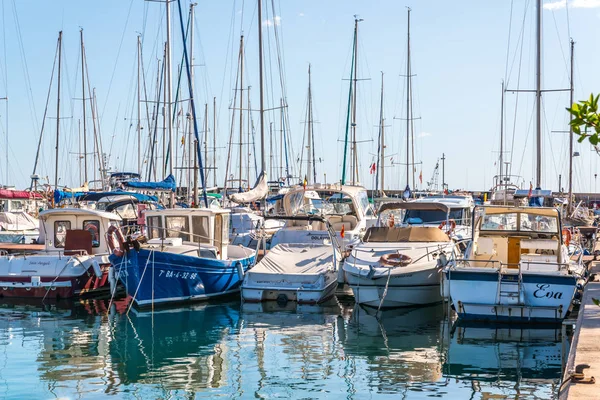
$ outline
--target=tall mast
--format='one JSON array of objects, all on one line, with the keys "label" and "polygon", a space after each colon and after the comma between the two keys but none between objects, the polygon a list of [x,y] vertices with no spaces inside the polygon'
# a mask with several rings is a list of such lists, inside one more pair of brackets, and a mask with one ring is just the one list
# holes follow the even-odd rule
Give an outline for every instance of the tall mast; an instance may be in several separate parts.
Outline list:
[{"label": "tall mast", "polygon": [[537,0],[536,29],[536,149],[537,147],[536,156],[536,187],[541,189],[542,179],[542,138],[541,115],[541,102],[542,98],[541,79],[542,70],[541,72],[542,26],[542,0]]},{"label": "tall mast", "polygon": [[269,140],[270,144],[269,161],[269,176],[273,177],[274,176],[273,171],[273,133],[272,129],[273,125],[273,122],[270,122],[269,127]]},{"label": "tall mast", "polygon": [[246,164],[246,177],[248,188],[250,184],[250,158],[252,154],[251,147],[253,143],[252,132],[251,108],[250,94],[251,86],[248,86],[247,91],[247,109],[248,111],[247,116],[247,140],[246,144],[247,148],[246,157],[247,155]]},{"label": "tall mast", "polygon": [[217,181],[217,168],[216,163],[217,165],[216,150],[216,122],[217,118],[216,111],[216,97],[213,97],[213,167],[214,181],[214,185],[216,188],[218,184]]},{"label": "tall mast", "polygon": [[260,101],[259,108],[260,117],[261,151],[261,172],[264,172],[266,168],[265,159],[265,148],[264,125],[264,99],[263,76],[263,54],[262,31],[262,1],[258,0],[258,25],[259,57],[259,90],[260,94],[259,97]]},{"label": "tall mast", "polygon": [[239,153],[239,188],[243,187],[242,186],[242,175],[243,153],[243,91],[243,69],[244,65],[243,61],[244,55],[243,51],[244,37],[245,36],[241,35],[240,40],[239,58],[240,66],[240,103],[239,107],[240,119],[239,123],[240,127],[239,138],[239,144],[240,148]]},{"label": "tall mast", "polygon": [[208,177],[208,172],[209,174],[208,168],[209,168],[207,160],[208,160],[208,128],[208,103],[205,103],[205,114],[204,123],[205,121],[204,128],[204,153],[205,173],[205,177]]},{"label": "tall mast", "polygon": [[[170,4],[171,0],[166,0],[166,36],[167,40],[166,45],[166,66],[165,70],[166,74],[166,93],[167,97],[166,102],[166,111],[169,155],[169,161],[168,166],[170,176],[173,174],[173,160],[174,152],[173,137],[172,104],[172,76],[171,53],[171,19]],[[174,207],[174,193],[171,191],[170,202],[171,207]]]},{"label": "tall mast", "polygon": [[499,180],[501,185],[505,184],[503,177],[503,171],[504,135],[504,96],[505,92],[504,83],[504,79],[502,82],[501,105],[501,110],[500,133],[500,143],[499,166]]},{"label": "tall mast", "polygon": [[283,167],[283,159],[284,155],[283,150],[283,131],[284,133],[283,124],[283,101],[284,100],[280,99],[280,107],[281,105],[280,114],[280,140],[279,145],[280,143],[279,160],[279,179],[280,179],[284,176]]},{"label": "tall mast", "polygon": [[142,175],[142,136],[141,113],[141,81],[140,77],[141,71],[141,37],[142,36],[138,35],[137,42],[138,57],[137,68],[137,131],[138,147],[137,151],[138,165],[138,174]]},{"label": "tall mast", "polygon": [[411,168],[410,159],[410,125],[411,121],[410,98],[411,74],[410,59],[410,13],[411,9],[408,7],[408,23],[407,46],[407,73],[406,77],[407,81],[406,113],[406,177],[407,187],[410,187],[410,166]]},{"label": "tall mast", "polygon": [[348,96],[347,114],[345,131],[344,142],[344,149],[342,167],[342,171],[341,184],[345,186],[346,182],[347,152],[348,148],[348,137],[350,125],[351,115],[351,107],[353,95],[353,84],[352,79],[355,73],[354,68],[354,62],[356,46],[355,46],[357,34],[357,28],[358,22],[356,14],[355,16],[355,24],[353,38],[352,55],[351,68],[349,89]]},{"label": "tall mast", "polygon": [[353,88],[352,111],[352,133],[353,137],[352,142],[353,142],[352,149],[353,152],[352,157],[352,185],[356,185],[358,164],[357,152],[356,123],[357,90],[357,70],[358,62],[357,64],[358,54],[358,23],[359,21],[355,16],[354,60],[354,67]]},{"label": "tall mast", "polygon": [[[568,210],[570,216],[572,209],[572,201],[573,191],[572,187],[573,173],[573,139],[574,141],[573,132],[573,128],[569,123],[569,187]],[[571,43],[570,50],[570,107],[574,106],[573,105],[574,99],[574,42],[571,38],[570,45]],[[573,115],[569,112],[570,120],[572,122]],[[559,186],[559,192],[561,189]]]},{"label": "tall mast", "polygon": [[[189,49],[190,71],[190,80],[189,84],[193,90],[195,89],[194,70],[195,63],[194,56],[194,14],[196,3],[191,3],[189,13],[190,24],[189,31]],[[192,167],[193,169],[193,203],[196,208],[198,205],[198,175],[196,170],[197,166],[197,159],[195,156]],[[191,139],[193,132],[193,122],[194,114],[191,109],[193,103],[189,102],[189,133],[190,137],[189,144],[190,149],[189,156],[191,162],[191,151],[195,151],[191,147],[193,143]],[[188,176],[190,175],[188,169]],[[206,163],[206,157],[204,161]]]},{"label": "tall mast", "polygon": [[307,171],[307,178],[308,182],[316,183],[316,180],[313,180],[313,167],[312,148],[313,144],[312,141],[312,111],[311,74],[311,67],[309,63],[308,74],[309,81],[308,90],[308,107],[307,111],[308,115],[307,124],[308,122],[307,139],[308,144],[307,151],[308,155],[307,160],[308,160]]},{"label": "tall mast", "polygon": [[[85,67],[85,53],[83,33],[83,29],[80,30],[81,54],[82,94],[83,116],[83,156],[84,164],[83,168],[84,174],[84,182],[88,182],[88,178],[87,171],[88,173],[87,160],[87,131],[86,110],[86,106]],[[139,104],[139,91],[138,93],[138,106]],[[138,40],[139,43],[139,37]],[[138,81],[139,84],[139,78]]]},{"label": "tall mast", "polygon": [[59,189],[58,188],[58,175],[59,153],[59,147],[60,125],[60,106],[61,72],[61,64],[62,42],[62,31],[60,31],[59,34],[58,66],[57,83],[57,118],[56,129],[55,162],[55,190]]},{"label": "tall mast", "polygon": [[[380,191],[383,195],[384,191],[384,182],[385,184],[384,175],[385,147],[384,122],[383,102],[384,98],[384,74],[385,73],[381,72],[381,85],[380,108],[380,128],[379,147],[380,157],[378,161],[377,174],[381,176],[381,187]],[[379,176],[376,176],[376,193],[379,180]]]}]

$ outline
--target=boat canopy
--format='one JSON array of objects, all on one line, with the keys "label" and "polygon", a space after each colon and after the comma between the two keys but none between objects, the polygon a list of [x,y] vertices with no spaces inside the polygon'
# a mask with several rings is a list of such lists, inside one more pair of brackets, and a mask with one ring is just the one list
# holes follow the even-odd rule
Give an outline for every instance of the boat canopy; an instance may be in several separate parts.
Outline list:
[{"label": "boat canopy", "polygon": [[240,204],[246,203],[250,203],[264,199],[268,195],[269,190],[266,179],[266,173],[262,172],[259,177],[254,188],[246,192],[231,194],[230,199],[234,202]]},{"label": "boat canopy", "polygon": [[162,181],[158,182],[150,182],[128,181],[122,183],[128,187],[142,190],[161,191],[167,191],[176,192],[176,184],[175,177],[171,174]]},{"label": "boat canopy", "polygon": [[496,214],[519,213],[525,213],[535,215],[551,217],[557,217],[559,213],[555,208],[545,207],[513,207],[491,206],[487,206],[485,207],[477,207],[477,212],[482,212],[482,211],[486,214]]},{"label": "boat canopy", "polygon": [[0,189],[0,199],[43,199],[40,193],[30,191],[18,190],[4,189]]},{"label": "boat canopy", "polygon": [[433,202],[429,203],[423,202],[389,202],[381,205],[379,209],[379,213],[389,210],[399,209],[410,210],[429,210],[442,211],[447,213],[451,210],[447,205],[443,203]]},{"label": "boat canopy", "polygon": [[372,227],[368,228],[362,241],[366,243],[381,242],[387,243],[390,242],[448,242],[451,240],[447,234],[437,227],[413,227],[396,227],[392,228],[384,227]]}]

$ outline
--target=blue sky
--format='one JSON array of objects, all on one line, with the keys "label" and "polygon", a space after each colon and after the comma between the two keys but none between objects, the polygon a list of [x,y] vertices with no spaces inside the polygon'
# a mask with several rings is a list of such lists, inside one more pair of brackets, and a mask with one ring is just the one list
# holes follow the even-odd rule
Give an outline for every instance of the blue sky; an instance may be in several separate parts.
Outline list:
[{"label": "blue sky", "polygon": [[[297,157],[303,140],[308,64],[312,65],[314,111],[316,119],[316,157],[324,160],[316,166],[320,179],[338,180],[340,176],[347,93],[354,14],[365,20],[359,24],[359,77],[369,79],[359,83],[357,131],[361,143],[359,154],[361,182],[368,187],[374,186],[369,170],[376,148],[381,70],[385,73],[386,94],[384,110],[387,120],[387,149],[386,188],[404,187],[404,167],[390,165],[404,160],[405,130],[403,120],[405,99],[404,79],[406,60],[406,7],[411,6],[413,93],[415,118],[415,159],[424,163],[417,167],[416,177],[422,169],[424,185],[431,177],[437,159],[446,153],[446,181],[452,188],[483,189],[491,186],[499,147],[501,81],[506,78],[508,88],[532,89],[534,84],[534,4],[533,0],[407,1],[308,1],[275,1],[275,19],[269,1],[264,1],[263,31],[273,44],[273,24],[277,25],[282,41],[290,127]],[[39,136],[59,29],[63,31],[64,70],[59,168],[60,183],[69,186],[81,185],[78,165],[78,121],[82,118],[79,61],[79,29],[83,27],[91,85],[96,88],[103,146],[113,170],[135,170],[138,152],[135,148],[136,43],[138,32],[143,34],[146,77],[151,94],[156,77],[156,59],[162,55],[164,4],[139,0],[105,0],[101,2],[21,0],[2,0],[2,28],[0,32],[0,97],[9,96],[9,159],[8,182],[4,162],[0,163],[0,182],[21,187],[28,185]],[[203,104],[217,97],[219,182],[223,181],[234,85],[237,48],[242,28],[247,39],[245,82],[251,86],[252,109],[258,107],[258,77],[256,3],[248,1],[199,1],[196,10],[195,61],[197,113],[203,115]],[[567,89],[569,36],[576,41],[575,94],[579,99],[599,90],[597,43],[599,38],[600,1],[594,0],[545,1],[544,18],[544,89]],[[544,95],[544,187],[558,189],[558,174],[563,176],[562,186],[566,188],[568,136],[558,131],[567,129],[568,92],[552,92]],[[526,188],[533,179],[534,97],[529,93],[506,94],[506,131],[511,145],[513,134],[512,173],[521,176]],[[575,158],[575,191],[595,191],[599,156],[586,144],[575,145],[582,156]],[[52,89],[38,173],[53,183],[56,103]],[[281,93],[275,69],[267,71],[267,108],[278,102]],[[181,57],[181,39],[177,15],[173,7],[173,63],[176,67]],[[5,101],[0,99],[0,159],[4,160]],[[279,116],[273,111],[265,116],[278,130]],[[275,51],[267,51],[267,64],[274,65]],[[181,1],[187,19],[188,0]],[[231,166],[237,171],[237,160]]]}]

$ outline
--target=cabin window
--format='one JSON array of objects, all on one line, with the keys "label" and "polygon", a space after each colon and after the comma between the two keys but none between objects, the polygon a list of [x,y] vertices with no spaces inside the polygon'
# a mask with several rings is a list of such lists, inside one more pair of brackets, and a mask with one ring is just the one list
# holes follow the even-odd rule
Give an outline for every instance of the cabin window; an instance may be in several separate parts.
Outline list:
[{"label": "cabin window", "polygon": [[184,216],[165,216],[166,225],[167,237],[173,238],[178,237],[185,241],[189,241],[189,226],[188,217]]},{"label": "cabin window", "polygon": [[99,247],[100,245],[99,237],[100,224],[98,220],[84,220],[83,223],[83,229],[88,231],[91,233],[92,239],[92,247]]},{"label": "cabin window", "polygon": [[487,214],[482,217],[481,230],[489,230],[494,231],[498,230],[513,231],[517,231],[517,213],[507,213],[503,214]]},{"label": "cabin window", "polygon": [[54,248],[64,248],[65,244],[66,236],[67,231],[71,229],[71,221],[54,221]]},{"label": "cabin window", "polygon": [[229,234],[229,218],[223,218],[223,214],[217,214],[215,217],[215,246],[225,245],[228,244]]},{"label": "cabin window", "polygon": [[520,231],[528,231],[548,233],[558,233],[558,221],[556,217],[536,215],[535,214],[521,213],[520,216]]},{"label": "cabin window", "polygon": [[164,237],[163,233],[162,218],[158,216],[154,216],[152,217],[148,217],[147,221],[148,223],[148,230],[149,238],[151,239],[156,238],[160,238]]},{"label": "cabin window", "polygon": [[199,243],[210,243],[209,218],[208,216],[192,216],[193,234],[193,241]]}]

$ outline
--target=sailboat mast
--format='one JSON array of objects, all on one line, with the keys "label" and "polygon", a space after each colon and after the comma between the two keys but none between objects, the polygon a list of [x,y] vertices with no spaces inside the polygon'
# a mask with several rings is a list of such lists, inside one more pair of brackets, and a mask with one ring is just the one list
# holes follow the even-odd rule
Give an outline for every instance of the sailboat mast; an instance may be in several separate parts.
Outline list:
[{"label": "sailboat mast", "polygon": [[312,147],[313,146],[312,139],[312,109],[311,86],[311,67],[309,63],[308,74],[309,81],[308,90],[308,110],[307,108],[308,115],[307,124],[308,122],[307,137],[308,135],[307,157],[308,162],[307,169],[307,179],[309,183],[312,181],[312,183],[316,183],[313,179],[313,170]]},{"label": "sailboat mast", "polygon": [[269,161],[269,174],[272,178],[274,176],[273,171],[273,132],[272,130],[273,126],[273,122],[270,122],[269,129],[270,152]]},{"label": "sailboat mast", "polygon": [[500,133],[500,143],[499,166],[499,180],[501,185],[504,185],[503,173],[504,137],[504,96],[505,94],[504,81],[502,81],[501,105],[501,110]]},{"label": "sailboat mast", "polygon": [[[166,73],[166,107],[167,129],[168,136],[169,160],[168,166],[169,174],[173,175],[173,160],[174,152],[173,137],[172,104],[172,77],[171,44],[171,11],[170,0],[166,0],[166,36],[167,40],[166,45],[166,62],[167,64],[165,69]],[[173,192],[171,192],[170,199],[170,203],[171,207],[174,207],[175,201]]]},{"label": "sailboat mast", "polygon": [[352,142],[353,142],[352,147],[352,185],[356,185],[358,167],[356,131],[356,118],[357,96],[357,71],[358,47],[357,45],[358,41],[358,24],[359,20],[355,17],[354,59],[354,71],[353,84],[352,115],[352,133],[353,137]]},{"label": "sailboat mast", "polygon": [[239,57],[240,67],[240,96],[239,111],[240,115],[239,124],[240,131],[239,132],[239,144],[240,148],[239,153],[239,188],[243,187],[242,186],[242,176],[243,154],[243,92],[244,88],[243,81],[244,62],[243,61],[244,57],[243,50],[244,40],[244,36],[241,34],[240,41]]},{"label": "sailboat mast", "polygon": [[[572,205],[573,190],[572,186],[573,176],[573,143],[574,145],[573,129],[571,124],[569,124],[569,189],[568,206],[568,210],[569,216],[573,208]],[[570,50],[570,105],[568,106],[572,107],[574,100],[574,42],[571,38],[570,45],[571,43]],[[570,122],[572,121],[573,115],[569,112],[570,118]],[[559,186],[559,192],[561,189]]]},{"label": "sailboat mast", "polygon": [[265,161],[265,148],[264,125],[264,99],[263,76],[263,53],[262,30],[262,1],[258,0],[258,25],[259,57],[259,93],[260,93],[259,97],[260,101],[259,108],[260,117],[261,151],[261,171],[264,172],[266,168]]},{"label": "sailboat mast", "polygon": [[62,36],[62,31],[60,31],[59,34],[58,66],[57,85],[57,114],[56,131],[55,160],[55,190],[59,189],[58,188],[58,175],[59,153],[59,147],[60,125],[60,100],[61,78],[61,72]]},{"label": "sailboat mast", "polygon": [[204,150],[205,176],[207,178],[209,173],[208,168],[209,168],[208,163],[208,137],[209,139],[208,132],[209,128],[208,127],[208,103],[205,103],[205,114],[204,135],[204,145],[205,143]]},{"label": "sailboat mast", "polygon": [[381,175],[381,193],[384,194],[384,187],[385,179],[384,181],[385,173],[384,167],[385,157],[385,124],[383,108],[384,92],[384,74],[385,73],[381,72],[381,89],[380,112],[380,157],[378,170]]},{"label": "sailboat mast", "polygon": [[541,72],[542,26],[542,0],[537,0],[536,27],[536,149],[537,147],[536,156],[536,187],[541,189],[542,179],[542,138],[541,115],[541,103],[542,97],[541,80],[542,70]]},{"label": "sailboat mast", "polygon": [[217,181],[216,150],[216,122],[217,118],[216,111],[216,97],[213,97],[213,166],[214,185],[216,188],[218,184]]},{"label": "sailboat mast", "polygon": [[[141,81],[140,77],[141,71],[141,37],[142,36],[138,35],[137,42],[138,57],[137,64],[137,131],[138,147],[137,151],[138,165],[138,174],[142,175],[142,158],[141,153],[142,144],[142,140],[141,111]],[[84,136],[85,134],[85,128],[84,130]],[[83,39],[82,44],[83,46]],[[84,124],[85,127],[85,121]]]},{"label": "sailboat mast", "polygon": [[[86,106],[85,67],[85,52],[83,34],[83,29],[80,30],[81,54],[81,63],[82,95],[83,117],[83,156],[84,164],[83,168],[84,174],[84,182],[88,182],[88,177],[87,173],[88,169],[87,164],[87,135]],[[138,103],[139,105],[139,98]]]},{"label": "sailboat mast", "polygon": [[410,121],[410,90],[411,80],[410,57],[410,13],[411,9],[408,7],[408,23],[407,46],[407,73],[406,77],[407,81],[406,88],[407,95],[406,102],[406,182],[406,186],[410,188]]}]

